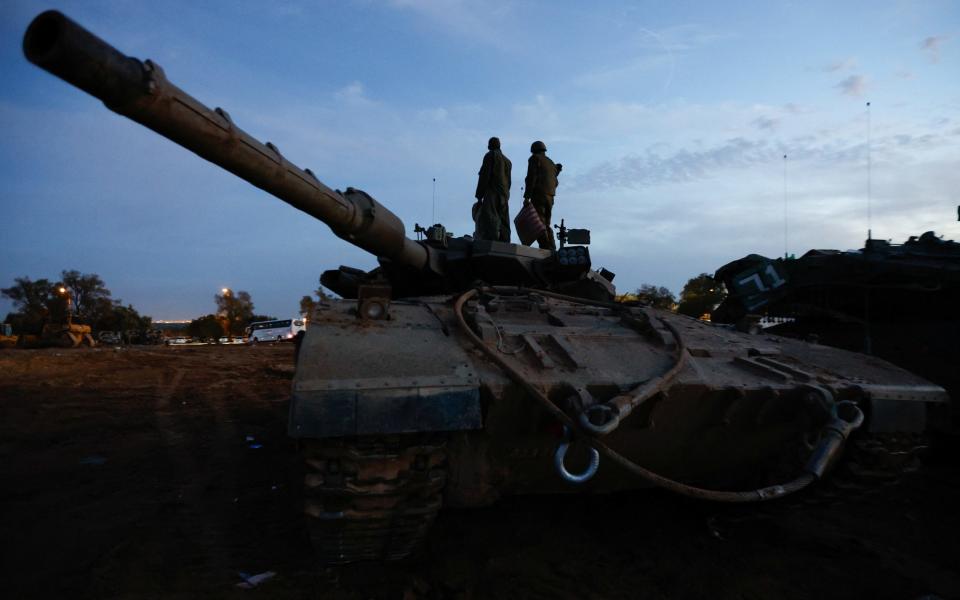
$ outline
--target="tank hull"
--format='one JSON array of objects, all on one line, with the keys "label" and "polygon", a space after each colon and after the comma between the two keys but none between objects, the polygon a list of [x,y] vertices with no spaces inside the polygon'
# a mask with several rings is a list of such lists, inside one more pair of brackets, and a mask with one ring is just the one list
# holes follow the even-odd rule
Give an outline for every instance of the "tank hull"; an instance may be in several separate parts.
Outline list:
[{"label": "tank hull", "polygon": [[[601,403],[671,369],[681,341],[688,357],[669,385],[631,413],[605,441],[665,477],[717,489],[746,489],[769,484],[800,468],[810,451],[809,440],[822,427],[824,415],[809,402],[811,389],[826,390],[835,401],[856,401],[867,414],[864,432],[923,433],[949,402],[943,389],[881,360],[833,348],[775,336],[746,334],[654,309],[614,309],[552,299],[534,292],[508,296],[491,295],[467,307],[471,328],[488,347],[510,361],[525,380],[561,406],[578,397]],[[602,461],[594,479],[577,487],[559,477],[553,460],[563,435],[562,423],[530,397],[527,389],[475,348],[457,321],[452,297],[442,296],[390,303],[388,319],[358,319],[356,301],[332,301],[318,307],[305,335],[294,382],[289,432],[294,438],[318,440],[426,433],[445,433],[448,471],[444,495],[447,506],[485,505],[506,494],[584,491],[601,492],[649,486],[650,482],[634,477],[614,462]],[[585,463],[589,439],[574,442],[568,464],[576,471]]]}]

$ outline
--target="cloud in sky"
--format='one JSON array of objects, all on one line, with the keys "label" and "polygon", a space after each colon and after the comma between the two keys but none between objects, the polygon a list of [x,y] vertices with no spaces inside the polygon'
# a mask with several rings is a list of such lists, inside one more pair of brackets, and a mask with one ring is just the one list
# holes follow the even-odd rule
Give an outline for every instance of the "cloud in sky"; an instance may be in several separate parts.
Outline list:
[{"label": "cloud in sky", "polygon": [[[853,130],[850,137],[838,136],[836,132],[826,132],[816,135],[807,135],[772,141],[766,139],[738,137],[707,146],[691,148],[665,148],[660,145],[652,145],[642,152],[598,164],[577,178],[573,185],[574,189],[595,188],[616,188],[635,189],[672,183],[684,183],[711,179],[740,170],[767,167],[778,162],[784,154],[788,154],[792,162],[803,161],[815,168],[825,170],[832,168],[855,170],[865,165],[866,149],[865,140],[855,138]],[[908,165],[917,154],[923,152],[941,152],[945,159],[950,148],[960,140],[955,132],[942,132],[936,128],[920,133],[895,133],[871,140],[871,152],[875,159],[886,163]]]},{"label": "cloud in sky", "polygon": [[761,116],[754,120],[753,123],[758,128],[762,130],[768,130],[772,131],[777,129],[780,125],[781,119],[773,117]]},{"label": "cloud in sky", "polygon": [[928,60],[932,63],[939,63],[941,56],[941,47],[945,41],[949,40],[949,36],[941,35],[934,36],[928,36],[920,44],[921,49],[927,54]]},{"label": "cloud in sky", "polygon": [[422,17],[432,26],[445,35],[456,37],[487,46],[498,48],[516,48],[521,41],[511,34],[515,26],[510,17],[515,17],[514,3],[497,0],[490,0],[480,3],[471,2],[467,0],[388,0],[388,4],[397,9],[411,12]]},{"label": "cloud in sky", "polygon": [[839,82],[835,87],[839,89],[842,94],[857,97],[861,97],[868,87],[868,81],[866,77],[861,75],[851,75]]},{"label": "cloud in sky", "polygon": [[672,51],[681,52],[693,50],[720,42],[732,40],[738,37],[735,32],[701,23],[685,23],[660,29],[656,32],[644,31],[656,37],[658,41]]},{"label": "cloud in sky", "polygon": [[602,65],[593,64],[573,76],[572,84],[589,89],[624,89],[638,84],[653,88],[661,97],[669,91],[675,76],[678,62],[689,54],[694,54],[715,44],[735,39],[736,34],[696,23],[686,23],[657,29],[643,26],[643,18],[636,23],[629,19],[614,26],[629,29],[628,43],[622,43],[611,56],[606,57]]},{"label": "cloud in sky", "polygon": [[822,72],[833,72],[844,71],[856,68],[858,65],[858,60],[854,57],[849,57],[831,63],[821,68]]},{"label": "cloud in sky", "polygon": [[640,76],[662,70],[664,74],[659,89],[665,92],[669,87],[673,78],[676,60],[672,50],[665,47],[662,52],[637,56],[620,63],[595,69],[582,73],[574,78],[574,83],[579,86],[590,88],[597,86],[611,86],[621,82],[633,80]]},{"label": "cloud in sky", "polygon": [[675,182],[680,183],[702,179],[720,170],[730,168],[743,168],[762,160],[774,152],[765,141],[734,138],[715,146],[701,149],[682,148],[665,155],[656,147],[646,149],[642,154],[627,156],[617,160],[599,164],[577,179],[574,186],[632,188]]},{"label": "cloud in sky", "polygon": [[354,105],[367,106],[375,103],[367,97],[364,86],[360,81],[354,81],[334,92],[334,96],[338,101]]}]

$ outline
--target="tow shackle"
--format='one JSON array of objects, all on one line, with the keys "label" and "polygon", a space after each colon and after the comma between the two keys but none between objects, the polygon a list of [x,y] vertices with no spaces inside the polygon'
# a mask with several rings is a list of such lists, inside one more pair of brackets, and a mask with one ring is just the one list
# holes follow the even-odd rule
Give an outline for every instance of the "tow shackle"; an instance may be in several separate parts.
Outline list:
[{"label": "tow shackle", "polygon": [[563,439],[557,448],[554,454],[554,465],[561,479],[571,484],[580,485],[590,481],[598,471],[600,460],[600,455],[598,449],[591,447],[589,448],[590,456],[589,464],[584,471],[578,474],[571,473],[565,466],[565,456],[572,442],[572,434],[568,426],[564,425],[563,430]]}]

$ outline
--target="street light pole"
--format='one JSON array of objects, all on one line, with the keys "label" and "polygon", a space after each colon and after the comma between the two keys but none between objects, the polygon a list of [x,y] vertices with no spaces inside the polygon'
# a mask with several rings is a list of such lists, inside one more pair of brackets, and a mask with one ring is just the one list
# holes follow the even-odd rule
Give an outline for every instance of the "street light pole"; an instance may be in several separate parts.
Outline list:
[{"label": "street light pole", "polygon": [[68,289],[64,285],[60,285],[57,290],[59,294],[65,297],[66,303],[67,314],[66,316],[67,324],[70,325],[72,324],[72,300],[71,296],[68,292]]}]

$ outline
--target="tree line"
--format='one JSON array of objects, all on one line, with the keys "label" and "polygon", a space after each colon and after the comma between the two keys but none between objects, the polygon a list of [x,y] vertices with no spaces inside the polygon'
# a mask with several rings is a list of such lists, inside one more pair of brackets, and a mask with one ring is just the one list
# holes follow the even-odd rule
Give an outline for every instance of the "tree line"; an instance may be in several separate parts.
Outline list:
[{"label": "tree line", "polygon": [[39,334],[44,324],[65,322],[69,317],[91,326],[94,330],[123,331],[143,331],[151,329],[152,317],[142,315],[130,304],[124,305],[121,299],[114,299],[100,276],[93,273],[85,274],[75,270],[63,270],[58,281],[44,278],[33,280],[28,276],[14,278],[14,286],[0,289],[0,294],[13,301],[15,310],[7,314],[5,321],[12,324],[15,334]]},{"label": "tree line", "polygon": [[[187,334],[193,337],[203,339],[217,339],[221,336],[241,336],[249,324],[254,322],[276,320],[277,317],[255,314],[255,309],[250,294],[245,291],[234,291],[226,289],[214,297],[217,308],[216,313],[209,314],[193,320],[187,327]],[[318,303],[329,299],[321,285],[314,292],[316,299],[310,295],[302,296],[299,303],[299,313],[301,317],[309,318]]]},{"label": "tree line", "polygon": [[[28,276],[16,277],[12,286],[0,289],[0,294],[14,302],[14,310],[6,315],[5,322],[10,323],[15,334],[39,335],[45,324],[59,324],[71,319],[78,323],[90,325],[94,332],[105,331],[125,332],[130,331],[146,332],[153,327],[152,317],[140,314],[131,304],[124,305],[121,299],[115,299],[101,277],[94,273],[82,273],[77,270],[63,270],[58,280],[43,278],[35,280]],[[197,338],[217,340],[223,336],[241,336],[250,323],[258,321],[275,320],[275,317],[255,313],[251,295],[246,291],[234,291],[226,289],[214,296],[216,311],[192,320],[186,328],[186,334]],[[305,306],[302,300],[301,310],[312,310],[312,305]],[[303,296],[307,301],[311,300],[309,296]],[[322,291],[318,291],[318,296],[322,297]]]},{"label": "tree line", "polygon": [[703,273],[688,280],[681,291],[679,299],[666,287],[647,284],[642,284],[635,292],[618,297],[620,301],[632,301],[658,308],[672,311],[697,318],[710,313],[724,300],[727,294],[725,289],[721,282],[714,280],[708,273]]},{"label": "tree line", "polygon": [[[0,294],[13,302],[15,309],[7,314],[4,321],[11,324],[15,334],[39,335],[45,324],[63,323],[70,319],[90,326],[94,331],[145,332],[153,327],[152,317],[140,314],[132,305],[115,298],[97,273],[82,273],[77,270],[62,270],[59,279],[40,278],[35,280],[28,276],[16,277],[12,286],[0,289]],[[186,326],[185,333],[195,338],[216,340],[224,336],[242,336],[251,322],[275,320],[273,316],[257,314],[250,292],[225,289],[214,296],[215,312],[194,319]],[[316,302],[310,296],[303,296],[300,303],[301,315],[310,315]],[[319,288],[315,291],[319,300],[325,298],[324,292]]]},{"label": "tree line", "polygon": [[[33,280],[27,276],[15,278],[13,287],[0,288],[0,293],[14,302],[15,311],[8,313],[5,320],[13,325],[14,332],[20,334],[38,334],[45,323],[64,322],[69,316],[92,327],[96,331],[147,331],[153,326],[151,317],[142,315],[130,304],[124,305],[121,299],[114,299],[100,276],[94,273],[85,274],[75,270],[63,270],[59,280],[41,279]],[[698,318],[711,312],[727,296],[723,285],[705,272],[686,281],[678,299],[667,287],[643,284],[634,293],[621,296],[620,301],[634,301]],[[216,340],[223,336],[242,336],[249,323],[276,319],[272,316],[256,314],[251,296],[248,292],[225,289],[214,297],[216,311],[192,320],[185,332],[192,337]],[[300,316],[310,316],[317,303],[327,298],[321,286],[314,291],[317,299],[305,294],[300,301]]]},{"label": "tree line", "polygon": [[185,332],[193,338],[217,341],[220,337],[227,336],[238,337],[244,335],[246,329],[251,323],[259,321],[276,320],[273,316],[255,314],[254,306],[251,295],[246,291],[241,290],[237,291],[226,289],[214,296],[216,312],[192,320]]}]

